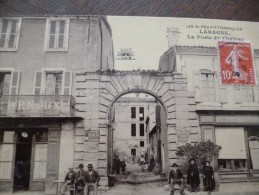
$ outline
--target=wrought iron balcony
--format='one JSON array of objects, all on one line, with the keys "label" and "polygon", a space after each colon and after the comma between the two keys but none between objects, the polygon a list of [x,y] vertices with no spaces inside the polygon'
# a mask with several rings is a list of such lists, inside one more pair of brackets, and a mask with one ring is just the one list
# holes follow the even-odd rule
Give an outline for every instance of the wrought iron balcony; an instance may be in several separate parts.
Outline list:
[{"label": "wrought iron balcony", "polygon": [[21,95],[15,96],[0,96],[0,117],[73,117],[75,109],[75,98],[70,95],[60,95],[56,96],[48,95],[43,95],[39,96],[33,95]]}]

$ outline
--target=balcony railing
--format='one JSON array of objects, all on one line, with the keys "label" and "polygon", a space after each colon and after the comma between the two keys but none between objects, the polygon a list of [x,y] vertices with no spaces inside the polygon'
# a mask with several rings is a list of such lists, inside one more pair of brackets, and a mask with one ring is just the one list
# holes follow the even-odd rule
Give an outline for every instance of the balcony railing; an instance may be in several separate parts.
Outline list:
[{"label": "balcony railing", "polygon": [[75,100],[73,96],[69,95],[59,95],[55,96],[49,95],[43,95],[39,96],[33,95],[21,95],[17,96],[0,96],[0,117],[27,117],[25,116],[34,117],[70,117],[74,116],[75,104]]}]

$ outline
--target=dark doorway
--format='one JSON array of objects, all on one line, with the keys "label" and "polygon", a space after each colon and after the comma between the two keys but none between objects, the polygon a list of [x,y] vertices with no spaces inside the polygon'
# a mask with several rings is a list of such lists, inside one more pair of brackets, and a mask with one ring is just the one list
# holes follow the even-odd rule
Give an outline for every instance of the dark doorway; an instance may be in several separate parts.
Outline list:
[{"label": "dark doorway", "polygon": [[31,157],[32,147],[32,134],[28,131],[21,131],[17,132],[17,141],[16,150],[15,161],[14,180],[13,191],[27,191],[29,190],[30,178]]}]

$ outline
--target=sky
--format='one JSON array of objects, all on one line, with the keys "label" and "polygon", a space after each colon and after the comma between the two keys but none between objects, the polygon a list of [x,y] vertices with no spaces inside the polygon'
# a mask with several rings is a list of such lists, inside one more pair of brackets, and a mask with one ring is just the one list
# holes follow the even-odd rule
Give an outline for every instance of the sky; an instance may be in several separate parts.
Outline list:
[{"label": "sky", "polygon": [[[179,36],[177,45],[188,46],[209,46],[216,47],[218,40],[248,41],[252,43],[254,49],[259,49],[259,23],[251,22],[228,21],[224,20],[195,19],[185,18],[150,17],[116,16],[107,16],[108,20],[111,26],[113,39],[115,60],[115,70],[135,70],[140,69],[151,70],[149,69],[157,70],[159,65],[159,58],[169,47],[168,45],[167,28],[175,27],[179,29]],[[135,60],[118,60],[117,54],[123,50],[130,51],[134,54]]]}]

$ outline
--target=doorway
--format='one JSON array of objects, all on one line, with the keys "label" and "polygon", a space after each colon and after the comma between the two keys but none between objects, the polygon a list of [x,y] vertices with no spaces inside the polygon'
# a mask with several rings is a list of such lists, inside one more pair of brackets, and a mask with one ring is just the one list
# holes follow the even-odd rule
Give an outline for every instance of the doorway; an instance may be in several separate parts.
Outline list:
[{"label": "doorway", "polygon": [[32,143],[32,136],[31,132],[27,131],[18,131],[17,134],[17,140],[15,156],[14,177],[13,191],[28,191],[29,189],[30,182],[31,164]]}]

